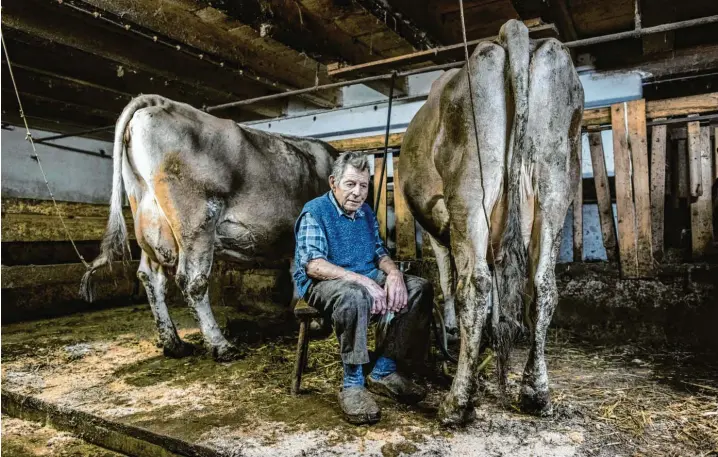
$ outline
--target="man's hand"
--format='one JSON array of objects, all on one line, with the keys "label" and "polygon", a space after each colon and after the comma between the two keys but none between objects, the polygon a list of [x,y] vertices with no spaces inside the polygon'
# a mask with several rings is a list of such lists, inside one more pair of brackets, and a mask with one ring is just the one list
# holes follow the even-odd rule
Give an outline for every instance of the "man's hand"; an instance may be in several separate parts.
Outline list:
[{"label": "man's hand", "polygon": [[407,306],[408,302],[408,293],[403,279],[403,275],[399,270],[395,269],[390,272],[387,276],[384,289],[386,293],[387,309],[391,312],[399,312]]},{"label": "man's hand", "polygon": [[373,280],[363,275],[351,273],[344,278],[350,281],[352,281],[366,288],[372,300],[372,307],[371,314],[384,314],[388,311],[387,302],[387,297],[384,289]]}]

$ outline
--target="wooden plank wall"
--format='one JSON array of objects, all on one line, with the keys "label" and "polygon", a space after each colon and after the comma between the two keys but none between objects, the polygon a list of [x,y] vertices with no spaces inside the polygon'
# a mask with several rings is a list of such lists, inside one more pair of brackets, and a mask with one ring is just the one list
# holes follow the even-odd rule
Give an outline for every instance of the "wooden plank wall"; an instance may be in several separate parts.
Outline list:
[{"label": "wooden plank wall", "polygon": [[617,243],[615,222],[614,218],[607,171],[605,162],[605,158],[601,134],[600,132],[589,133],[589,144],[594,177],[602,236],[608,261],[614,261],[617,257]]},{"label": "wooden plank wall", "polygon": [[651,157],[651,210],[652,240],[653,252],[654,258],[658,261],[662,260],[664,252],[664,229],[666,186],[666,149],[667,129],[666,125],[660,125],[652,127]]},{"label": "wooden plank wall", "polygon": [[695,168],[690,177],[690,186],[692,199],[690,207],[691,221],[691,247],[693,260],[699,260],[709,253],[712,247],[713,236],[712,205],[712,179],[713,173],[711,161],[710,132],[707,126],[701,127],[698,122],[689,122],[688,127],[688,151],[691,163]]}]

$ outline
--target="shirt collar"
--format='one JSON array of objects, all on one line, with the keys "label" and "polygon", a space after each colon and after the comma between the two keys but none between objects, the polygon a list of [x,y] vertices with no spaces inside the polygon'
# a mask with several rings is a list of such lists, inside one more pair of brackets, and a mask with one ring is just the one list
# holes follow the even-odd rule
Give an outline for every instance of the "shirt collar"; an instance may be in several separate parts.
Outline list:
[{"label": "shirt collar", "polygon": [[347,217],[351,219],[358,217],[363,218],[365,214],[361,207],[356,211],[354,217],[347,214],[339,204],[334,195],[333,191],[329,190],[329,196],[330,200],[333,204],[338,213],[338,215]]}]

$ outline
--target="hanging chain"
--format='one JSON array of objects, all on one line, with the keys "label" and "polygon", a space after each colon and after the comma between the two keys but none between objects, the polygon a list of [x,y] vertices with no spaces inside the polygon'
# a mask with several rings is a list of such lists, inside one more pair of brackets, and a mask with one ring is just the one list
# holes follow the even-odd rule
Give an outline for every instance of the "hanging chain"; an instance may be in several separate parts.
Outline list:
[{"label": "hanging chain", "polygon": [[0,38],[8,67],[10,76],[18,103],[20,117],[22,118],[26,132],[25,140],[30,142],[33,152],[32,157],[38,165],[55,210],[60,221],[67,238],[71,243],[76,253],[83,265],[87,268],[89,265],[79,251],[66,225],[60,209],[54,196],[35,146],[33,139],[23,108],[18,88],[15,80],[11,62],[7,49],[4,36],[0,30]]}]

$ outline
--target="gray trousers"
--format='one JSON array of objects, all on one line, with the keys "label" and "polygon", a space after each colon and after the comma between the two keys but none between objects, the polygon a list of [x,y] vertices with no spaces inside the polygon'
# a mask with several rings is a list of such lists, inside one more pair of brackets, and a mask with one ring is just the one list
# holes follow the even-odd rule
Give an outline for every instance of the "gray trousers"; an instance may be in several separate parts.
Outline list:
[{"label": "gray trousers", "polygon": [[[319,281],[310,287],[308,295],[308,303],[323,312],[325,318],[330,318],[339,341],[342,361],[347,364],[365,364],[370,362],[367,341],[367,329],[371,320],[378,320],[379,316],[371,314],[372,300],[366,288],[355,283],[343,280]],[[428,351],[430,318],[433,304],[433,290],[430,282],[422,278],[410,275],[403,275],[408,294],[408,305],[393,317],[384,341],[382,355],[395,361],[402,366],[420,364]],[[376,282],[383,287],[387,276],[381,271]]]}]

